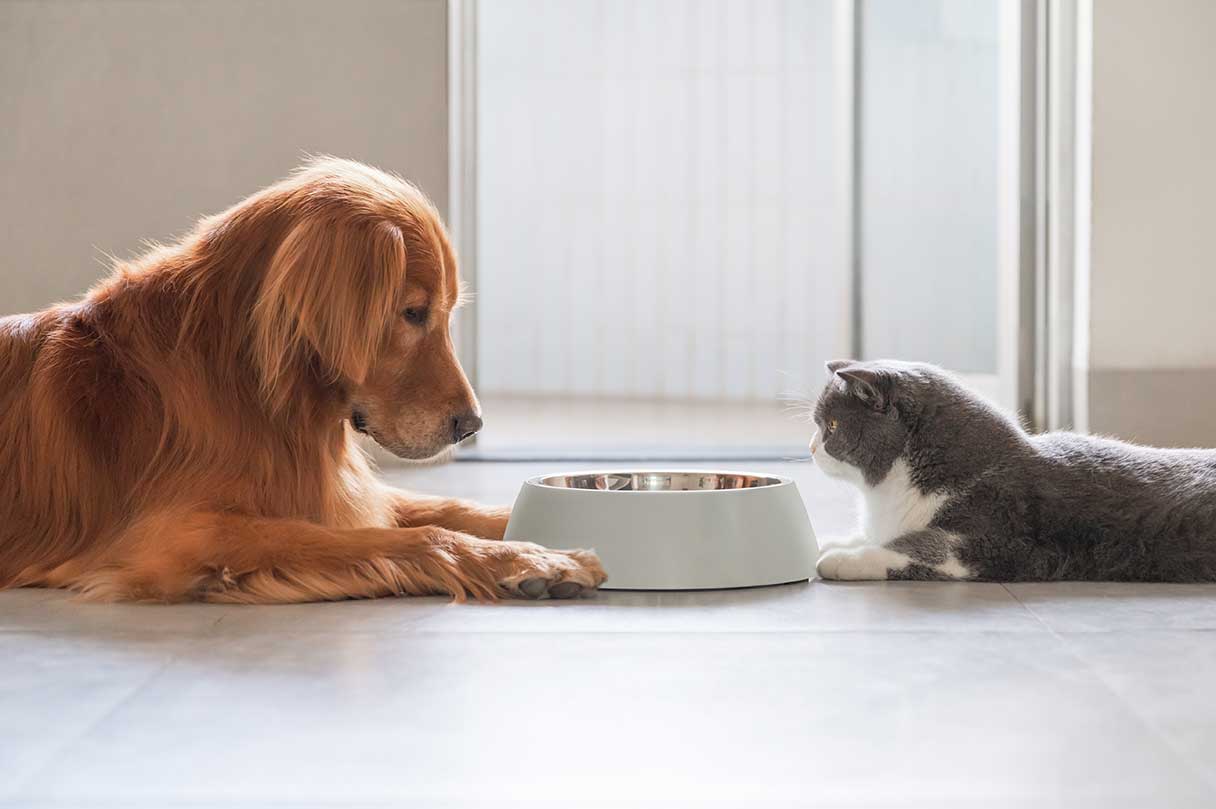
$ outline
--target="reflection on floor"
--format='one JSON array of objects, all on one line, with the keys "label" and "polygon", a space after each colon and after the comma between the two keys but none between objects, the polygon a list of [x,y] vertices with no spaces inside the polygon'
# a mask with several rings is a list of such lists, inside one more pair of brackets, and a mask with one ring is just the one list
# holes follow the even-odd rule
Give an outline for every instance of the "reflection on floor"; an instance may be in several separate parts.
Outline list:
[{"label": "reflection on floor", "polygon": [[[604,593],[585,601],[456,606],[434,598],[275,607],[77,605],[55,591],[0,592],[0,806],[218,807],[505,806],[1159,807],[1216,806],[1216,586],[894,584],[811,584],[707,593]],[[523,477],[550,469],[527,464],[460,464],[388,472],[398,482],[433,492],[509,501]],[[804,464],[761,467],[796,476],[820,533],[845,532],[852,520],[851,499]]]}]

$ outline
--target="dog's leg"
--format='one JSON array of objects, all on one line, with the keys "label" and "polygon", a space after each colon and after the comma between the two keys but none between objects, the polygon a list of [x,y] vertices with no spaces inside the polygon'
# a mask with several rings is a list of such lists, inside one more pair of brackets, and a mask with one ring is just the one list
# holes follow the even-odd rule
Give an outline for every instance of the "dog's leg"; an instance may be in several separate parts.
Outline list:
[{"label": "dog's leg", "polygon": [[529,543],[489,541],[438,527],[336,529],[302,521],[253,518],[236,515],[193,512],[186,514],[164,514],[138,521],[107,552],[61,583],[99,600],[200,600],[253,603],[294,602],[402,595],[448,594],[458,599],[494,600],[501,597],[571,597],[596,589],[606,578],[594,553],[586,551],[555,551]]},{"label": "dog's leg", "polygon": [[393,489],[391,495],[393,511],[398,527],[433,525],[487,539],[502,539],[511,511],[510,507],[496,507],[484,506],[463,500],[417,495]]}]

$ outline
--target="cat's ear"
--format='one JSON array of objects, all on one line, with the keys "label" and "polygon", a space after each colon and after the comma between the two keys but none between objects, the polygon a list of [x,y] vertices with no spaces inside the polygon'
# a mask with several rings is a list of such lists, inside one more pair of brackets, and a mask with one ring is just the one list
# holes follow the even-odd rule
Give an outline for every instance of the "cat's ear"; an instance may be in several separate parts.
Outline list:
[{"label": "cat's ear", "polygon": [[855,365],[857,361],[849,359],[827,361],[825,364],[826,377],[830,380],[842,369],[852,365]]},{"label": "cat's ear", "polygon": [[855,365],[839,369],[836,374],[845,381],[848,391],[867,404],[878,410],[885,410],[889,402],[890,386],[890,377],[881,371],[859,365]]}]

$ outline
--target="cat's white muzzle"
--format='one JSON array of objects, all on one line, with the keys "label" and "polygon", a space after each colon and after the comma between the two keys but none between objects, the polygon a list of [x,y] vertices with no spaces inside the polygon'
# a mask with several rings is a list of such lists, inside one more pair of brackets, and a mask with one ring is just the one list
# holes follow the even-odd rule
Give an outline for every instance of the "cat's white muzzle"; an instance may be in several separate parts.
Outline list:
[{"label": "cat's white muzzle", "polygon": [[815,463],[824,473],[830,477],[861,485],[863,478],[860,470],[833,457],[824,448],[820,432],[816,430],[812,437],[809,445],[812,457]]}]

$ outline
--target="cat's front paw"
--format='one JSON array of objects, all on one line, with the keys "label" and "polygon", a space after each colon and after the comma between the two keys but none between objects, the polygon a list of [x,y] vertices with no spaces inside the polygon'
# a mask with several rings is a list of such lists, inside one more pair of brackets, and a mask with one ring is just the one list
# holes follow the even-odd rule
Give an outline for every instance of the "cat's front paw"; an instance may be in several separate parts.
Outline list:
[{"label": "cat's front paw", "polygon": [[820,578],[827,580],[853,581],[868,580],[887,580],[889,570],[901,569],[907,565],[908,559],[905,555],[894,552],[882,547],[870,547],[856,548],[837,548],[826,551],[820,557],[817,568]]}]

